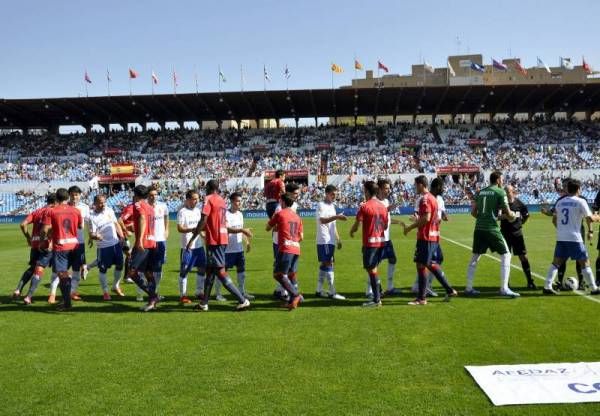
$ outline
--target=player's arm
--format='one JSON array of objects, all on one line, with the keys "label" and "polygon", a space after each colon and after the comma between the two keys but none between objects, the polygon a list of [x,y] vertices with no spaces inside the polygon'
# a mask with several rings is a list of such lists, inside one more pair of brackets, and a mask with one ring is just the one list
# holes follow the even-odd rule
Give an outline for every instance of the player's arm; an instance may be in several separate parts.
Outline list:
[{"label": "player's arm", "polygon": [[431,220],[432,213],[430,212],[426,212],[425,214],[421,215],[413,222],[409,225],[407,226],[405,223],[401,222],[400,223],[403,228],[404,232],[404,235],[406,235],[411,231],[416,228],[422,227],[424,225]]},{"label": "player's arm", "polygon": [[122,218],[119,218],[118,221],[117,221],[126,238],[130,235],[130,233],[127,228]]},{"label": "player's arm", "polygon": [[347,217],[343,214],[339,214],[329,217],[320,217],[319,219],[320,223],[324,225],[336,220],[345,221],[347,220]]},{"label": "player's arm", "polygon": [[443,211],[442,212],[442,220],[446,222],[450,221],[449,220],[449,217],[446,212],[445,210]]},{"label": "player's arm", "polygon": [[529,217],[529,212],[527,207],[525,204],[521,203],[520,205],[520,209],[519,210],[522,221],[522,224],[525,224],[527,221]]},{"label": "player's arm", "polygon": [[254,237],[250,228],[237,228],[227,227],[227,230],[228,234],[235,234],[242,233],[245,237],[250,238]]},{"label": "player's arm", "polygon": [[552,215],[552,222],[555,228],[557,227],[557,216],[555,211]]},{"label": "player's arm", "polygon": [[338,250],[342,249],[342,242],[339,233],[337,229],[337,227],[335,227],[335,233],[337,244],[337,248]]},{"label": "player's arm", "polygon": [[356,233],[358,229],[360,224],[361,224],[361,220],[357,217],[350,230],[350,237],[353,238],[354,238],[354,234]]},{"label": "player's arm", "polygon": [[164,220],[165,236],[165,240],[168,240],[169,234],[169,214],[167,210],[166,215],[164,215]]},{"label": "player's arm", "polygon": [[268,232],[275,229],[276,225],[276,222],[274,221],[275,217],[275,214],[267,223],[265,229]]},{"label": "player's arm", "polygon": [[470,213],[472,217],[477,218],[478,213],[477,204],[475,200],[473,200],[471,204],[471,209]]},{"label": "player's arm", "polygon": [[44,240],[48,238],[51,229],[51,225],[49,224],[44,224],[40,232],[40,240]]},{"label": "player's arm", "polygon": [[251,251],[251,240],[244,235],[243,238],[243,244],[245,244],[246,250],[247,253]]},{"label": "player's arm", "polygon": [[27,218],[23,220],[20,224],[20,227],[21,231],[25,237],[28,245],[31,246],[31,235],[28,230],[28,225],[32,222],[30,221],[28,216]]},{"label": "player's arm", "polygon": [[201,218],[201,219],[196,227],[192,232],[192,235],[187,245],[186,244],[186,248],[188,251],[197,237],[205,227],[206,225],[207,219],[207,215],[203,214],[202,213]]},{"label": "player's arm", "polygon": [[143,239],[145,236],[146,220],[144,216],[145,215],[140,215],[138,221],[138,228],[136,231],[135,235],[137,243],[136,249],[137,247],[139,250],[143,250]]}]

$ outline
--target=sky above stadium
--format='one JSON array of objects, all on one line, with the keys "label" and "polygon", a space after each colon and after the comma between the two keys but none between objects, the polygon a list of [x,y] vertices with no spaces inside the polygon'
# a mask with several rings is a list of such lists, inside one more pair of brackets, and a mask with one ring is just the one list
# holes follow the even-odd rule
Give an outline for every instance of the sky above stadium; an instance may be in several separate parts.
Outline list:
[{"label": "sky above stadium", "polygon": [[251,2],[227,0],[217,2],[105,0],[101,2],[49,1],[32,0],[19,2],[4,2],[0,37],[3,41],[0,56],[0,98],[56,97],[85,95],[84,73],[86,69],[92,83],[87,85],[90,96],[107,95],[107,68],[111,76],[110,90],[113,95],[129,94],[128,67],[135,69],[140,77],[132,81],[133,94],[149,94],[152,88],[151,71],[159,77],[156,94],[173,92],[172,69],[177,73],[179,93],[196,91],[196,73],[199,91],[218,91],[218,67],[226,79],[221,85],[222,91],[238,91],[241,87],[240,65],[244,67],[244,90],[263,90],[263,64],[269,75],[268,89],[286,89],[284,70],[287,64],[291,75],[287,81],[290,89],[331,88],[331,64],[336,63],[345,70],[334,78],[335,86],[347,85],[354,76],[354,56],[368,69],[376,69],[378,59],[390,68],[390,73],[409,74],[412,64],[426,61],[436,67],[445,67],[447,55],[482,52],[486,65],[494,58],[520,57],[527,67],[535,65],[537,56],[552,67],[558,65],[559,56],[570,57],[580,66],[582,54],[594,68],[600,68],[600,53],[598,49],[600,2],[592,0],[573,0],[559,5],[549,1],[498,0],[434,1],[323,1],[305,0],[300,2],[256,0]]}]

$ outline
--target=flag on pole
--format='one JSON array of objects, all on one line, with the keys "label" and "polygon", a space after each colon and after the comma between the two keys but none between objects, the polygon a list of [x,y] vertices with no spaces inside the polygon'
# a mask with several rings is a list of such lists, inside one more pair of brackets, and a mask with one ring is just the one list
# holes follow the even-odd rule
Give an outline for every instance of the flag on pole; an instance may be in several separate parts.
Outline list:
[{"label": "flag on pole", "polygon": [[493,68],[503,71],[508,71],[508,66],[501,62],[495,59],[492,59],[492,64]]},{"label": "flag on pole", "polygon": [[540,69],[544,69],[549,73],[551,73],[551,71],[549,67],[538,57],[537,58],[537,67]]},{"label": "flag on pole", "polygon": [[572,64],[571,58],[568,58],[560,57],[560,66],[565,69],[570,70],[574,69],[573,62]]},{"label": "flag on pole", "polygon": [[483,65],[478,64],[474,62],[471,62],[471,64],[470,68],[473,70],[481,73],[485,72],[485,69]]},{"label": "flag on pole", "polygon": [[334,63],[332,63],[331,70],[332,72],[337,73],[343,73],[343,68],[340,66]]},{"label": "flag on pole", "polygon": [[356,59],[354,61],[354,66],[355,70],[363,70],[363,67],[361,63]]},{"label": "flag on pole", "polygon": [[263,66],[263,70],[264,80],[270,82],[271,80],[269,75],[266,69],[266,66]]},{"label": "flag on pole", "polygon": [[582,55],[582,67],[585,72],[589,74],[593,73],[592,72],[592,69],[590,65],[586,62],[584,57]]},{"label": "flag on pole", "polygon": [[433,74],[435,71],[433,66],[425,61],[424,64],[424,70],[428,72]]},{"label": "flag on pole", "polygon": [[515,66],[518,72],[520,72],[523,76],[527,76],[527,70],[520,64],[520,60],[516,60],[515,62]]},{"label": "flag on pole", "polygon": [[455,78],[456,74],[452,66],[448,60],[447,62],[448,70],[450,75]]},{"label": "flag on pole", "polygon": [[159,79],[157,75],[156,75],[154,71],[152,71],[151,76],[152,80],[155,85],[159,83]]},{"label": "flag on pole", "polygon": [[107,82],[111,82],[112,81],[109,70],[107,68],[106,75]]},{"label": "flag on pole", "polygon": [[221,81],[225,83],[226,82],[227,82],[225,77],[222,71],[220,69],[218,74]]},{"label": "flag on pole", "polygon": [[378,61],[378,69],[380,69],[384,71],[386,73],[390,72],[389,71],[389,68],[380,61]]},{"label": "flag on pole", "polygon": [[129,68],[129,77],[130,79],[134,79],[138,77],[139,76],[138,72],[131,68]]},{"label": "flag on pole", "polygon": [[178,86],[178,78],[175,70],[173,68],[173,81],[175,86]]},{"label": "flag on pole", "polygon": [[284,75],[286,79],[289,79],[291,77],[291,73],[287,65],[286,64],[284,71]]},{"label": "flag on pole", "polygon": [[86,82],[90,84],[92,83],[92,81],[87,72],[87,70],[85,70],[84,77],[85,82]]}]

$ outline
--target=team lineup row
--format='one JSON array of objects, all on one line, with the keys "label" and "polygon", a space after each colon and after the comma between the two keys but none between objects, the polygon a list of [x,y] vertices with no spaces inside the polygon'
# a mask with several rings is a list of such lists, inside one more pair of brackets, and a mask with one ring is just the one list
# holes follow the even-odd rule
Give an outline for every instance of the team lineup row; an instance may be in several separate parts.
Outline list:
[{"label": "team lineup row", "polygon": [[[113,294],[124,296],[120,286],[123,275],[138,286],[138,297],[148,294],[149,301],[142,310],[154,310],[160,299],[159,290],[168,236],[168,211],[165,205],[157,201],[157,189],[140,185],[134,189],[133,202],[125,208],[119,217],[107,206],[104,195],[96,196],[92,210],[79,201],[81,191],[76,187],[61,189],[47,197],[47,205],[31,213],[20,226],[30,246],[30,266],[23,274],[12,296],[18,299],[27,283],[31,282],[23,303],[30,304],[46,267],[52,265],[53,273],[49,302],[54,304],[57,287],[61,288],[62,300],[58,310],[71,309],[72,300],[81,300],[77,286],[89,267],[85,262],[84,227],[89,228],[89,245],[96,241],[98,258],[92,265],[97,265],[104,299],[110,300],[107,270],[114,266]],[[393,286],[396,258],[389,234],[391,223],[400,223],[405,235],[417,228],[415,259],[418,278],[412,288],[418,295],[409,305],[425,305],[427,295],[437,295],[430,288],[434,276],[446,290],[446,300],[458,294],[448,281],[442,269],[443,256],[440,244],[440,223],[447,218],[442,197],[444,183],[438,177],[432,181],[430,193],[427,177],[421,175],[414,180],[419,196],[410,225],[391,218],[390,183],[386,179],[365,182],[363,187],[365,200],[360,206],[350,233],[352,238],[362,224],[362,243],[363,265],[367,273],[366,307],[380,307],[382,295],[391,296],[400,292]],[[177,229],[181,236],[181,263],[179,277],[180,303],[192,303],[187,294],[187,275],[196,267],[196,310],[206,311],[213,286],[217,281],[217,300],[221,297],[219,285],[225,287],[238,301],[236,310],[248,309],[253,296],[246,292],[244,245],[250,250],[251,229],[244,228],[240,193],[231,194],[229,210],[220,194],[217,180],[207,182],[204,201],[199,208],[199,193],[193,190],[187,191],[185,201],[177,216]],[[473,241],[473,255],[468,265],[465,295],[474,297],[480,293],[472,287],[478,260],[488,249],[499,254],[501,261],[501,296],[519,297],[509,286],[510,251],[519,256],[530,289],[535,289],[523,239],[522,228],[528,217],[527,207],[516,198],[511,187],[502,188],[502,174],[495,172],[490,175],[490,186],[482,190],[474,197],[472,214],[476,219]],[[266,229],[273,232],[274,275],[277,285],[274,294],[284,300],[286,308],[295,309],[303,299],[298,287],[297,272],[303,233],[302,221],[295,211],[300,187],[293,183],[285,184],[283,172],[278,171],[275,178],[264,188],[269,218]],[[543,294],[556,294],[554,283],[557,274],[562,285],[565,260],[571,258],[577,261],[578,271],[587,282],[591,294],[599,294],[580,230],[584,219],[591,235],[591,223],[600,219],[591,213],[586,201],[579,197],[580,184],[573,179],[565,182],[565,195],[559,199],[550,214],[557,229],[557,241],[555,255],[544,285]],[[337,189],[331,185],[326,187],[324,198],[317,208],[317,251],[320,264],[316,295],[342,300],[343,296],[336,292],[334,282],[334,252],[341,247],[336,221],[346,221],[346,217],[337,213],[334,205]],[[388,259],[387,289],[382,291],[377,265]],[[227,272],[235,267],[238,285],[233,283]],[[135,242],[130,251],[127,236],[134,234]],[[324,294],[325,281],[330,289]],[[34,225],[30,235],[29,224]]]}]

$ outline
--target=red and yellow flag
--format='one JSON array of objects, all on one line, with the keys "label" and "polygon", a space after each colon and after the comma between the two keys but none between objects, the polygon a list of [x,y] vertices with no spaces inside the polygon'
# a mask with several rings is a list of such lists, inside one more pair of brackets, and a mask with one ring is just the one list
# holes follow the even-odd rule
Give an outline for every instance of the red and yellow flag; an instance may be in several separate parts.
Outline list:
[{"label": "red and yellow flag", "polygon": [[331,70],[335,73],[341,73],[343,72],[343,68],[340,66],[334,63],[333,63],[331,67]]},{"label": "red and yellow flag", "polygon": [[354,64],[354,68],[357,70],[363,70],[363,67],[361,63],[356,59],[355,58]]}]

